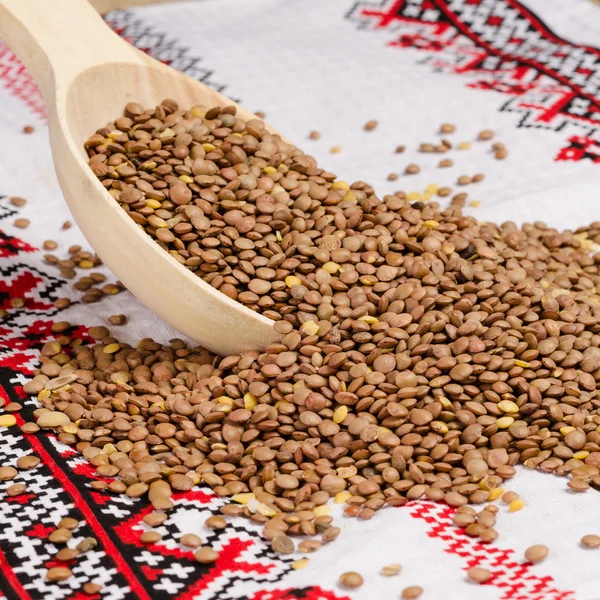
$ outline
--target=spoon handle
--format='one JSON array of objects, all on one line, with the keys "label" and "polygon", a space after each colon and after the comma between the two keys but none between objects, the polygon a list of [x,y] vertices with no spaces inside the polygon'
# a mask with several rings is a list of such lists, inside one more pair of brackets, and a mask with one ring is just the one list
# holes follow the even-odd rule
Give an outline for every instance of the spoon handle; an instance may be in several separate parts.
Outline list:
[{"label": "spoon handle", "polygon": [[59,91],[65,91],[71,81],[81,72],[95,65],[110,62],[141,62],[140,53],[112,32],[87,0],[0,0],[0,36],[7,44],[30,72],[38,85],[48,105],[53,104]]}]

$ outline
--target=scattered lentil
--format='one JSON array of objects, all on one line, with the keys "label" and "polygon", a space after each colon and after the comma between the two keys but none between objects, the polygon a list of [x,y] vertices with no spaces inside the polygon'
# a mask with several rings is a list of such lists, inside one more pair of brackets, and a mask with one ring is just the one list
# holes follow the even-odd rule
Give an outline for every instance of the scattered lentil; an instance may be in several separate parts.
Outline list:
[{"label": "scattered lentil", "polygon": [[63,581],[71,577],[72,573],[71,570],[65,567],[51,567],[47,572],[46,577],[48,581],[55,582]]},{"label": "scattered lentil", "polygon": [[589,548],[595,549],[600,547],[600,536],[593,534],[589,534],[581,537],[581,543],[584,547]]},{"label": "scattered lentil", "polygon": [[363,585],[364,581],[362,577],[359,573],[350,571],[342,574],[339,578],[339,583],[341,587],[349,589],[355,589],[360,587]]},{"label": "scattered lentil", "polygon": [[15,416],[11,414],[4,414],[0,415],[0,427],[10,427],[15,425],[17,421]]},{"label": "scattered lentil", "polygon": [[227,528],[227,521],[223,517],[219,516],[212,516],[205,520],[204,524],[207,528],[219,530]]},{"label": "scattered lentil", "polygon": [[527,561],[535,564],[543,561],[548,555],[549,551],[548,547],[543,545],[533,545],[525,550],[525,557]]},{"label": "scattered lentil", "polygon": [[467,571],[467,575],[470,580],[477,583],[481,584],[486,582],[490,579],[492,575],[490,571],[484,568],[480,567],[472,567]]},{"label": "scattered lentil", "polygon": [[400,564],[391,564],[385,566],[381,569],[380,573],[382,576],[389,577],[398,575],[401,571],[402,569]]},{"label": "scattered lentil", "polygon": [[198,548],[202,545],[202,541],[200,537],[194,534],[189,533],[181,536],[179,540],[182,545],[193,548]]},{"label": "scattered lentil", "polygon": [[196,561],[202,564],[209,564],[213,563],[217,560],[219,556],[218,552],[209,547],[201,547],[194,553],[194,557]]},{"label": "scattered lentil", "polygon": [[13,479],[18,475],[18,471],[14,467],[8,466],[0,467],[0,481],[9,481]]},{"label": "scattered lentil", "polygon": [[127,317],[125,315],[121,314],[117,314],[115,315],[109,316],[107,320],[111,324],[116,326],[120,326],[124,325],[127,321]]},{"label": "scattered lentil", "polygon": [[402,590],[401,598],[404,600],[415,600],[421,596],[423,592],[423,588],[419,586],[409,586]]},{"label": "scattered lentil", "polygon": [[11,485],[6,488],[6,495],[9,497],[13,497],[21,495],[27,492],[27,488],[26,484],[17,483]]},{"label": "scattered lentil", "polygon": [[144,544],[153,544],[159,542],[162,538],[162,534],[155,531],[146,531],[141,534],[140,538],[140,542]]},{"label": "scattered lentil", "polygon": [[293,540],[285,535],[276,535],[271,542],[271,547],[273,551],[282,554],[289,554],[293,553],[295,549]]},{"label": "scattered lentil", "polygon": [[88,595],[94,595],[99,593],[102,589],[102,585],[100,584],[95,583],[91,582],[88,582],[84,584],[82,588],[84,593]]}]

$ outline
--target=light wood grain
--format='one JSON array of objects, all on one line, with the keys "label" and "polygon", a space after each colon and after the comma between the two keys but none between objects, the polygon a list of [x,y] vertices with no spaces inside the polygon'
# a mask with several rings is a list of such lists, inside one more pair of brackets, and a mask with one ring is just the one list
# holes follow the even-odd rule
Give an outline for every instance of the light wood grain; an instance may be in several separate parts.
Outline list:
[{"label": "light wood grain", "polygon": [[180,0],[90,0],[91,3],[100,14],[105,14],[113,10],[132,8],[138,6],[163,3],[172,3]]},{"label": "light wood grain", "polygon": [[[278,338],[270,320],[221,294],[177,262],[134,223],[110,196],[89,169],[82,143],[97,129],[121,114],[127,102],[136,101],[145,106],[153,106],[166,97],[174,98],[182,106],[203,105],[232,105],[231,100],[139,52],[112,32],[88,3],[81,0],[0,0],[0,35],[29,69],[41,89],[48,108],[50,137],[55,167],[62,190],[75,219],[89,242],[102,259],[124,284],[149,308],[180,331],[213,351],[228,354],[264,347]],[[238,106],[238,114],[243,118],[254,117],[246,110]]]}]

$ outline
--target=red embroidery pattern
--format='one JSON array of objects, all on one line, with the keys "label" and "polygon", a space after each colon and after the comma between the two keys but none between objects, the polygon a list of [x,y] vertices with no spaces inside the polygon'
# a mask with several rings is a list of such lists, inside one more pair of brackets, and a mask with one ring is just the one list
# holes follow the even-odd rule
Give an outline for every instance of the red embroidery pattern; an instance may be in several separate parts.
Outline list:
[{"label": "red embroidery pattern", "polygon": [[600,141],[583,136],[573,136],[568,139],[570,145],[561,149],[557,155],[555,160],[560,161],[579,161],[583,159],[591,160],[594,163],[600,163]]},{"label": "red embroidery pattern", "polygon": [[[435,70],[465,76],[469,88],[498,91],[508,97],[499,110],[519,114],[518,126],[563,131],[567,128],[575,128],[589,139],[600,141],[600,50],[590,46],[574,44],[558,37],[535,15],[516,0],[496,0],[492,2],[481,0],[376,0],[371,2],[358,2],[349,14],[361,27],[394,32],[395,38],[388,44],[393,47],[419,49],[426,55],[422,63]],[[590,157],[583,153],[577,160]]]},{"label": "red embroidery pattern", "polygon": [[521,562],[514,550],[504,549],[493,544],[485,544],[466,535],[463,530],[457,529],[451,522],[457,510],[444,504],[429,502],[411,502],[405,506],[414,518],[424,520],[428,526],[427,536],[439,539],[444,543],[444,552],[463,558],[465,570],[478,566],[488,569],[492,574],[492,578],[483,585],[497,587],[502,593],[498,600],[575,600],[574,592],[570,591],[562,591],[557,588],[551,576],[538,576],[532,569],[532,563]]}]

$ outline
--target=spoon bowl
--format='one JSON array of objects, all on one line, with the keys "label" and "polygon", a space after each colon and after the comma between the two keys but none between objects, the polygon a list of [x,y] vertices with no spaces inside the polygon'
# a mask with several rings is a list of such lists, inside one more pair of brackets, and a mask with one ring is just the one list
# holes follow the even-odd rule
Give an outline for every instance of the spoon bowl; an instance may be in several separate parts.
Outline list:
[{"label": "spoon bowl", "polygon": [[[92,133],[120,115],[128,102],[136,102],[146,107],[158,105],[163,98],[173,98],[182,108],[200,104],[207,107],[236,105],[232,101],[213,90],[138,51],[113,33],[88,3],[82,0],[55,0],[51,3],[40,3],[33,0],[0,0],[0,35],[30,71],[38,84],[47,105],[52,154],[60,186],[75,220],[88,241],[106,265],[139,300],[168,323],[209,350],[225,355],[266,347],[280,337],[273,328],[273,321],[233,300],[212,287],[179,263],[150,238],[120,207],[89,168],[83,145]],[[237,104],[237,115],[244,119],[257,118]]]}]

